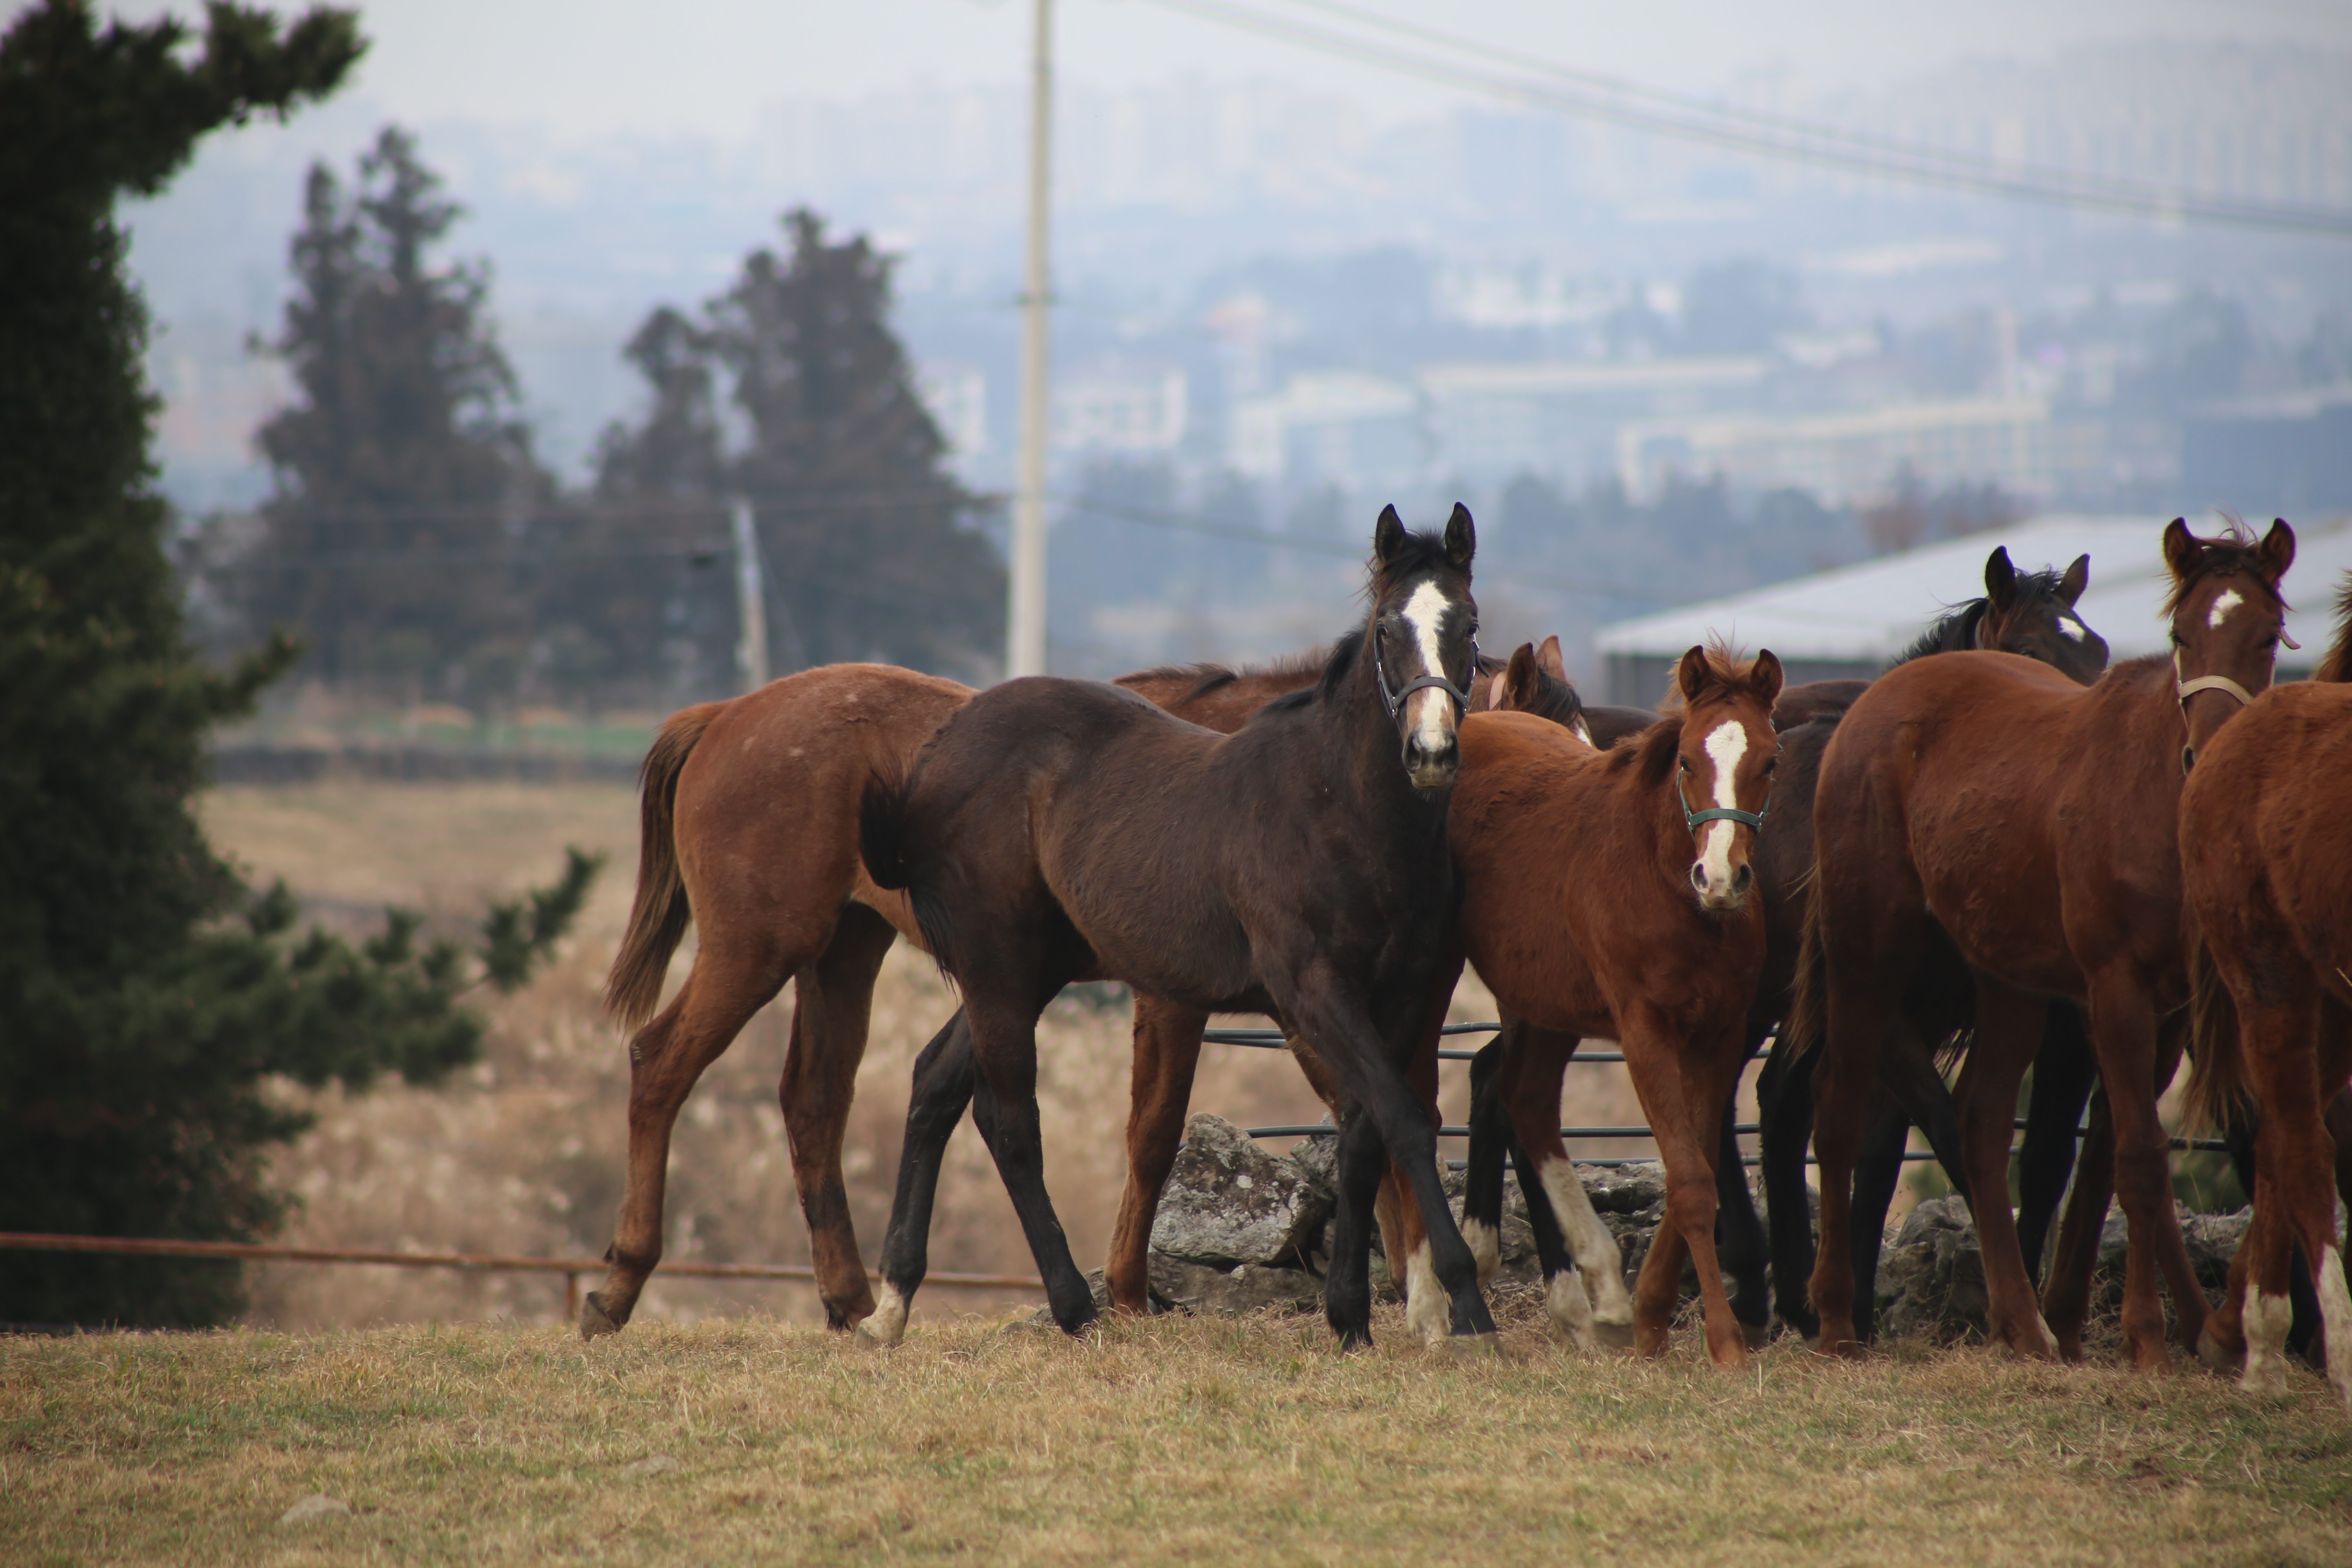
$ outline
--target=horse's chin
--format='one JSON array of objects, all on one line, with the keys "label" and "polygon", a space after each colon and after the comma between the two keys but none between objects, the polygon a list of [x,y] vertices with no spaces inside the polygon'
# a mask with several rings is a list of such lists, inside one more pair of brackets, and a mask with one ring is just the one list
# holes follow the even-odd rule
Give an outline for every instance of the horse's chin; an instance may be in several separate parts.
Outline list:
[{"label": "horse's chin", "polygon": [[1750,893],[1746,890],[1719,893],[1701,893],[1698,900],[1701,909],[1710,913],[1727,915],[1738,913],[1745,910],[1749,900]]},{"label": "horse's chin", "polygon": [[1457,780],[1458,763],[1448,762],[1440,763],[1428,763],[1407,767],[1408,781],[1418,790],[1424,794],[1434,794],[1452,787]]}]

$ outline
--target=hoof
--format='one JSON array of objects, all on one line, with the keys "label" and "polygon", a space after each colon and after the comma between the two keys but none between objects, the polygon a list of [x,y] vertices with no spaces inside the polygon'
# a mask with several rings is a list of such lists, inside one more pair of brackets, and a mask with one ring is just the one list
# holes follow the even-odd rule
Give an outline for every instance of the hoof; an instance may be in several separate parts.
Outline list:
[{"label": "hoof", "polygon": [[1752,1325],[1743,1322],[1739,1326],[1742,1342],[1746,1349],[1752,1352],[1764,1350],[1770,1343],[1771,1336],[1769,1325]]},{"label": "hoof", "polygon": [[2216,1372],[2226,1373],[2239,1370],[2243,1363],[2244,1352],[2242,1343],[2233,1347],[2226,1346],[2215,1333],[2210,1321],[2200,1333],[2196,1349],[2198,1359],[2207,1367]]},{"label": "hoof", "polygon": [[1591,1324],[1591,1334],[1595,1342],[1604,1348],[1630,1352],[1635,1345],[1636,1334],[1635,1325],[1632,1321],[1617,1322],[1597,1320]]},{"label": "hoof", "polygon": [[579,1314],[578,1328],[583,1341],[592,1341],[595,1338],[618,1333],[624,1322],[615,1321],[606,1310],[598,1292],[590,1292],[583,1300]]}]

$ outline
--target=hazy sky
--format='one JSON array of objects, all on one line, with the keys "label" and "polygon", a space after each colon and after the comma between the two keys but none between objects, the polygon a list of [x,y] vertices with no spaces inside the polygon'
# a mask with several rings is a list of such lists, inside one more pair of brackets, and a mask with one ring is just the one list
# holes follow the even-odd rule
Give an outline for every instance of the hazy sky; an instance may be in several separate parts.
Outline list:
[{"label": "hazy sky", "polygon": [[[372,45],[353,95],[415,124],[446,119],[530,124],[569,140],[614,132],[685,132],[730,140],[751,130],[762,105],[784,97],[847,96],[918,82],[1013,82],[1025,69],[1031,0],[375,0],[360,7]],[[1770,6],[1746,0],[1355,0],[1361,6],[1551,59],[1680,89],[1716,90],[1751,67],[1785,67],[1809,86],[1882,84],[1967,56],[2045,57],[2070,43],[2143,36],[2294,39],[2352,47],[2352,0],[1785,0]],[[1147,0],[1057,0],[1059,56],[1066,79],[1104,86],[1162,80],[1189,70],[1223,79],[1268,75],[1339,91],[1375,108],[1416,114],[1446,99],[1448,90],[1253,35]],[[128,16],[202,13],[193,0],[103,5]],[[1238,0],[1264,12],[1313,22],[1317,12],[1295,0]],[[0,0],[13,16],[23,0]]]}]

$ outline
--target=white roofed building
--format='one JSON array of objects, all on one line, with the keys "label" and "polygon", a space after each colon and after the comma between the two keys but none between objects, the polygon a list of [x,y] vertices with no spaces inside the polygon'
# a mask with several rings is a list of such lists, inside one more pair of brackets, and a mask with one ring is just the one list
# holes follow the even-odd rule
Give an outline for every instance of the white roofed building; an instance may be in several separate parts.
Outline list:
[{"label": "white roofed building", "polygon": [[[2106,639],[2115,660],[2167,651],[2167,631],[2159,612],[2171,584],[2160,552],[2164,518],[2055,515],[1603,627],[1596,641],[1605,667],[1608,702],[1653,706],[1665,694],[1675,664],[1687,648],[1718,636],[1749,653],[1769,647],[1782,660],[1790,684],[1823,679],[1874,677],[1949,607],[1983,595],[1983,563],[1995,547],[2005,547],[2019,572],[2063,568],[2078,555],[2090,556],[2089,585],[2076,607],[2084,622]],[[2305,676],[2334,635],[2333,605],[2345,572],[2352,569],[2352,518],[2336,517],[2297,525],[2298,553],[2284,586],[2291,608],[2286,630],[2305,647],[2282,658],[2281,678]],[[2190,520],[2200,534],[2219,531],[2218,521]]]}]

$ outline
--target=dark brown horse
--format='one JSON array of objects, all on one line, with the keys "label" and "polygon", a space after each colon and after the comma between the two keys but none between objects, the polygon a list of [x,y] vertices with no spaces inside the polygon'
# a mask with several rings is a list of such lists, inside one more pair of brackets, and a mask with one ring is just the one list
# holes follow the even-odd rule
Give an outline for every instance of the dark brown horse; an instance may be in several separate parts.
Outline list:
[{"label": "dark brown horse", "polygon": [[2177,824],[2183,763],[2252,692],[2269,684],[2283,612],[2277,584],[2294,556],[2293,532],[2281,521],[2259,546],[2237,536],[2201,541],[2177,520],[2164,531],[2174,658],[2128,660],[2086,689],[2031,659],[1981,652],[1918,660],[1881,678],[1848,711],[1825,752],[1815,808],[1815,886],[1800,969],[1797,1039],[1811,1038],[1810,1019],[1826,1019],[1815,1088],[1822,1236],[1811,1289],[1825,1349],[1855,1352],[1849,1185],[1871,1081],[1914,976],[1939,948],[1958,954],[1974,978],[1976,1028],[1956,1097],[1988,1288],[1990,1335],[2027,1355],[2056,1351],[2033,1300],[2006,1194],[2017,1088],[2040,1042],[2050,999],[2083,1003],[2117,1133],[2115,1180],[2128,1218],[2131,1253],[2123,1313],[2127,1347],[2143,1368],[2166,1361],[2157,1271],[2170,1288],[2185,1338],[2192,1344],[2205,1313],[2173,1213],[2166,1134],[2157,1116],[2159,1018],[2186,999]]},{"label": "dark brown horse", "polygon": [[[850,663],[801,672],[734,700],[683,710],[665,722],[642,767],[640,870],[633,910],[605,986],[606,1006],[631,1038],[627,1174],[605,1281],[584,1300],[579,1326],[589,1338],[625,1325],[661,1253],[665,1179],[676,1119],[697,1080],[788,980],[797,984],[779,1098],[820,1292],[831,1326],[845,1329],[874,1309],[851,1218],[840,1160],[856,1073],[864,1054],[874,978],[895,937],[920,940],[902,896],[875,888],[856,858],[858,805],[871,779],[904,777],[923,742],[973,694],[963,685],[893,667]],[[1309,657],[1244,672],[1212,664],[1165,668],[1122,678],[1121,684],[1191,721],[1230,731],[1271,699],[1313,683],[1325,661]],[[1139,1040],[1182,1036],[1139,1053],[1145,1060],[1190,1063],[1197,1055],[1202,1020],[1139,995],[1135,1026]],[[655,1016],[668,965],[690,922],[701,927],[696,963],[676,996]],[[1147,1162],[1162,1141],[1155,1129],[1142,1137]],[[1174,1100],[1180,1125],[1189,1070]]]},{"label": "dark brown horse", "polygon": [[[984,1131],[1045,1278],[1055,1321],[1074,1330],[1095,1314],[1042,1184],[1034,1092],[1034,1019],[1066,981],[1097,973],[1196,1010],[1266,1012],[1311,1047],[1359,1113],[1339,1139],[1336,1254],[1349,1258],[1326,1291],[1332,1327],[1349,1343],[1369,1339],[1368,1225],[1384,1147],[1442,1215],[1432,1126],[1404,1077],[1453,917],[1454,880],[1444,826],[1475,655],[1469,572],[1475,540],[1468,512],[1457,507],[1442,540],[1409,533],[1389,508],[1377,527],[1368,621],[1336,646],[1315,689],[1270,705],[1231,738],[1178,722],[1127,693],[1090,683],[1042,679],[1011,682],[974,700],[934,738],[902,789],[868,792],[864,857],[877,883],[908,888],[930,949],[961,988],[973,1055],[992,1104]],[[1448,1223],[1432,1239],[1457,1334],[1492,1331],[1469,1252]],[[889,1340],[920,1277],[899,1268],[908,1253],[886,1243],[884,1299],[866,1328]]]},{"label": "dark brown horse", "polygon": [[2179,804],[2184,900],[2203,952],[2193,1029],[2190,1122],[2245,1101],[2257,1117],[2253,1223],[2234,1260],[2228,1298],[2206,1321],[2199,1350],[2213,1364],[2243,1363],[2242,1384],[2254,1393],[2284,1392],[2291,1267],[2296,1245],[2312,1263],[2325,1326],[2328,1374],[2341,1398],[2352,1406],[2352,1307],[2336,1223],[2337,1166],[2342,1158],[2321,1111],[2352,1080],[2352,583],[2338,602],[2343,626],[2312,681],[2272,688],[2200,749]]},{"label": "dark brown horse", "polygon": [[[1534,1180],[1580,1265],[1575,1276],[1548,1266],[1547,1304],[1554,1318],[1581,1342],[1631,1318],[1635,1349],[1664,1353],[1685,1257],[1694,1258],[1706,1302],[1707,1351],[1719,1365],[1743,1361],[1746,1348],[1716,1259],[1717,1126],[1748,1051],[1744,1027],[1765,953],[1764,912],[1754,893],[1750,853],[1770,800],[1779,749],[1769,715],[1781,687],[1780,665],[1768,651],[1750,663],[1693,647],[1677,667],[1682,710],[1605,752],[1529,716],[1482,715],[1463,726],[1463,765],[1448,829],[1463,883],[1462,949],[1514,1023],[1494,1082]],[[1592,1213],[1559,1135],[1561,1077],[1582,1036],[1618,1039],[1667,1170],[1667,1218],[1645,1264],[1629,1313],[1617,1244]],[[1419,1284],[1418,1214],[1407,1215],[1407,1279]]]}]

